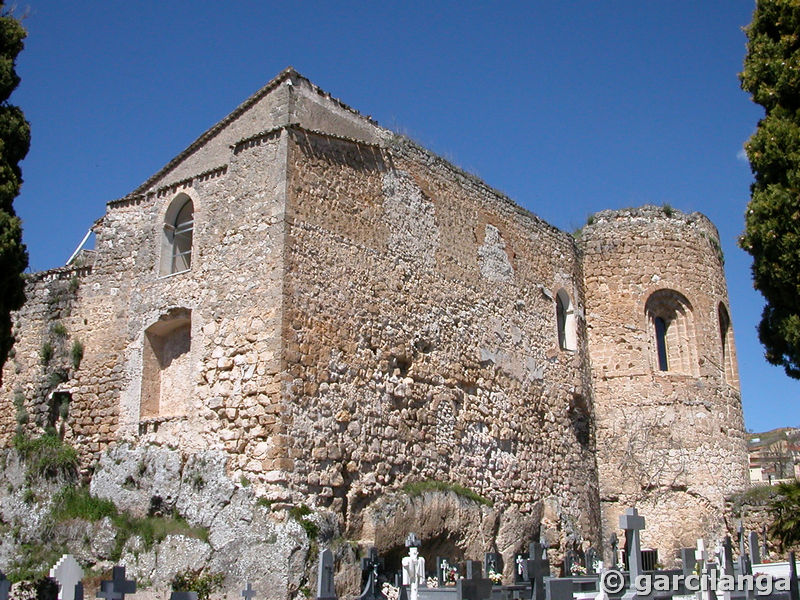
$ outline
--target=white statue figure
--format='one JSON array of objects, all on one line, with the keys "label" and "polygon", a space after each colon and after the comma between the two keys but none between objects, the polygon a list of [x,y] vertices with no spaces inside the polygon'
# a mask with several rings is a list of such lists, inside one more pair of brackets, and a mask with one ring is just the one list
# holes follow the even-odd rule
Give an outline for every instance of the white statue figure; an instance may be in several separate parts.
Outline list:
[{"label": "white statue figure", "polygon": [[417,547],[411,546],[409,549],[409,555],[402,560],[403,585],[409,585],[409,600],[418,600],[418,588],[420,585],[424,586],[426,582],[425,573],[425,561],[424,557],[419,556]]}]

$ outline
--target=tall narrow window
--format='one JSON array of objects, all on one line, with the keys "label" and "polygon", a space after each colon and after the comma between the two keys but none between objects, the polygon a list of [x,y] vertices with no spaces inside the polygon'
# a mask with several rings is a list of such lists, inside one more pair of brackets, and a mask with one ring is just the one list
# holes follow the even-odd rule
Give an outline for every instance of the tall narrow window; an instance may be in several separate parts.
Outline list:
[{"label": "tall narrow window", "polygon": [[719,303],[718,308],[718,315],[721,349],[721,369],[724,381],[734,386],[738,385],[738,380],[737,371],[735,365],[735,351],[733,345],[733,333],[729,314],[723,303]]},{"label": "tall narrow window", "polygon": [[676,290],[662,289],[652,293],[646,303],[645,310],[648,324],[651,352],[651,363],[654,370],[692,375],[698,375],[698,364],[692,308],[688,300]]},{"label": "tall narrow window", "polygon": [[192,240],[193,234],[193,202],[188,198],[183,204],[178,213],[174,223],[172,265],[171,272],[178,272],[190,269],[191,263]]},{"label": "tall narrow window", "polygon": [[556,295],[556,314],[558,343],[561,350],[566,350],[573,351],[577,350],[577,323],[573,305],[568,293],[562,287]]},{"label": "tall narrow window", "polygon": [[166,275],[182,272],[191,268],[193,238],[194,210],[193,202],[188,195],[182,193],[175,197],[166,212],[164,217],[160,269],[160,275]]},{"label": "tall narrow window", "polygon": [[664,371],[668,370],[666,339],[667,326],[663,318],[657,316],[654,320],[658,366],[659,370]]}]

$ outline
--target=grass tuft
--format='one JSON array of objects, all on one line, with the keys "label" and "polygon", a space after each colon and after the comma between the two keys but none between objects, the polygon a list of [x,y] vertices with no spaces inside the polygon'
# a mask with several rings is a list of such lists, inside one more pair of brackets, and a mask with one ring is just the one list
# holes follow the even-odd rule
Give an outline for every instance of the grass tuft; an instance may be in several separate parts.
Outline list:
[{"label": "grass tuft", "polygon": [[470,489],[458,484],[434,480],[427,480],[408,483],[402,487],[402,491],[412,498],[423,494],[430,491],[452,492],[462,497],[487,506],[492,506],[493,502]]}]

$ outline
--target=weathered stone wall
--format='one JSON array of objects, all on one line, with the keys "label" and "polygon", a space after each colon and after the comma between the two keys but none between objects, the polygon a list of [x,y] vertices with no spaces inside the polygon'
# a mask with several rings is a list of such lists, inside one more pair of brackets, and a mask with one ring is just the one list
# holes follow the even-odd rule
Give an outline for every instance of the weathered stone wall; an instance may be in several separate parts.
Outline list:
[{"label": "weathered stone wall", "polygon": [[[582,306],[580,265],[572,238],[536,219],[490,188],[405,140],[383,148],[295,129],[291,131],[284,333],[291,469],[285,476],[297,492],[346,515],[351,535],[362,535],[359,513],[383,494],[410,482],[428,479],[460,483],[506,507],[515,507],[513,519],[542,520],[545,499],[555,499],[556,510],[550,512],[553,541],[565,545],[599,538],[590,390],[582,324],[579,328],[579,349],[573,353],[558,348],[554,294],[564,287],[578,306]],[[522,537],[499,550],[509,555],[525,543]],[[501,515],[499,529],[515,526]],[[409,531],[422,524],[406,523]]]},{"label": "weathered stone wall", "polygon": [[[720,534],[724,527],[724,497],[746,485],[747,467],[744,427],[731,331],[726,338],[727,359],[723,359],[719,312],[720,303],[727,309],[728,298],[717,231],[705,217],[697,213],[689,215],[656,206],[620,211],[604,211],[595,215],[579,238],[583,250],[587,324],[595,406],[600,492],[605,530],[618,530],[618,516],[626,506],[637,506],[648,522],[642,543],[659,548],[662,561],[671,562],[675,548],[692,546],[699,534]],[[648,298],[661,290],[675,290],[688,301],[688,307],[667,330],[666,346],[671,360],[668,371],[659,368],[653,321],[648,315]],[[726,375],[723,360],[730,364]]]}]

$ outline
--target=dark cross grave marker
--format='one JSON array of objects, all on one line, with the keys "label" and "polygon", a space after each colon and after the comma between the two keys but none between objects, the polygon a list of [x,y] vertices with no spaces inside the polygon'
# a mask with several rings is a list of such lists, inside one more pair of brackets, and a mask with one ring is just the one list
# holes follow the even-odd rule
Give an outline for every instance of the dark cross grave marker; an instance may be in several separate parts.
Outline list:
[{"label": "dark cross grave marker", "polygon": [[760,564],[761,562],[758,534],[754,531],[750,531],[748,536],[749,556],[751,565]]},{"label": "dark cross grave marker", "polygon": [[367,579],[365,587],[362,593],[357,600],[386,600],[381,591],[378,590],[378,571],[383,565],[383,561],[378,555],[377,551],[374,547],[370,547],[367,556],[361,558],[361,568],[363,572],[367,573]]},{"label": "dark cross grave marker", "polygon": [[[625,531],[625,538],[626,542],[625,547],[630,580],[630,586],[623,596],[623,600],[632,600],[637,597],[637,591],[634,584],[638,576],[643,572],[642,566],[641,545],[639,532],[645,528],[645,521],[635,508],[628,508],[623,515],[619,516],[619,527]],[[646,596],[638,595],[640,600]]]},{"label": "dark cross grave marker", "polygon": [[0,600],[8,600],[10,589],[10,581],[6,577],[2,571],[0,571]]},{"label": "dark cross grave marker", "polygon": [[256,595],[256,590],[253,589],[251,584],[248,580],[245,589],[241,590],[241,596],[246,600],[252,600]]},{"label": "dark cross grave marker", "polygon": [[334,558],[333,554],[329,549],[325,548],[320,554],[318,568],[317,593],[316,600],[336,600],[336,596],[334,584]]},{"label": "dark cross grave marker", "polygon": [[697,563],[695,548],[681,548],[680,553],[680,558],[682,565],[682,572],[685,578],[686,577],[694,574]]},{"label": "dark cross grave marker", "polygon": [[466,578],[458,580],[457,585],[457,600],[489,600],[492,593],[492,582],[488,579],[482,578],[481,563],[477,561],[468,560],[466,563]]},{"label": "dark cross grave marker", "polygon": [[198,596],[197,592],[189,591],[173,591],[170,595],[170,600],[197,600]]},{"label": "dark cross grave marker", "polygon": [[112,570],[112,580],[101,581],[100,590],[96,595],[97,598],[102,598],[106,600],[124,600],[126,594],[132,594],[136,592],[136,585],[135,581],[125,579],[125,566],[115,566]]},{"label": "dark cross grave marker", "polygon": [[529,558],[527,562],[527,569],[528,579],[531,583],[531,600],[545,600],[546,594],[544,583],[544,577],[550,577],[550,566],[546,555],[546,551],[539,542],[532,542],[529,547]]},{"label": "dark cross grave marker", "polygon": [[588,576],[592,576],[596,574],[595,564],[598,559],[598,554],[596,550],[591,546],[587,551],[585,555],[586,565],[586,573]]}]

